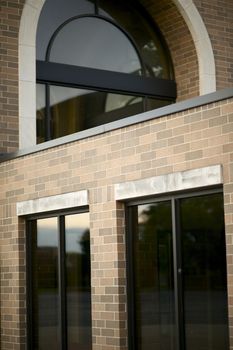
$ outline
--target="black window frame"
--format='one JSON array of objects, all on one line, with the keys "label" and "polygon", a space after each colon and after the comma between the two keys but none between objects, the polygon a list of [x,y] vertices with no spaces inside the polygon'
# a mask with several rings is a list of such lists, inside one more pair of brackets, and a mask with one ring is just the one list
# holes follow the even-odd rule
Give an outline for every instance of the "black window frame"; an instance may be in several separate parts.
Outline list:
[{"label": "black window frame", "polygon": [[[55,31],[50,39],[47,47],[46,56],[44,61],[36,60],[36,83],[45,85],[46,118],[45,125],[45,142],[52,139],[51,121],[50,104],[50,85],[76,88],[99,91],[110,93],[116,93],[137,96],[144,98],[153,98],[162,100],[166,100],[170,103],[175,102],[177,95],[176,84],[173,79],[165,79],[146,76],[146,68],[137,45],[131,35],[114,20],[99,14],[99,5],[98,0],[94,0],[95,14],[85,14],[71,17],[60,25]],[[139,58],[142,68],[142,75],[139,76],[131,74],[71,65],[51,62],[49,58],[52,45],[58,33],[68,23],[79,18],[97,18],[108,22],[119,29],[129,40],[133,46]],[[161,34],[149,16],[140,4],[137,2],[132,5],[138,9],[138,11],[142,12],[146,19],[155,30],[159,37],[164,50],[168,56],[169,64],[170,76],[173,76],[173,70],[170,55],[163,38]],[[146,110],[145,103],[143,103],[144,112]]]},{"label": "black window frame", "polygon": [[[173,241],[173,259],[174,289],[175,319],[175,350],[184,350],[186,349],[184,341],[185,337],[184,308],[184,296],[182,291],[183,287],[182,270],[182,261],[180,239],[178,234],[180,222],[179,211],[179,201],[183,199],[216,194],[222,194],[223,204],[224,206],[224,197],[223,186],[215,185],[196,189],[186,190],[167,194],[163,194],[125,201],[126,242],[126,270],[127,292],[127,313],[128,335],[128,346],[129,350],[137,350],[138,348],[135,342],[136,337],[135,332],[136,325],[135,312],[134,274],[133,259],[133,244],[131,208],[136,206],[169,201],[171,202],[172,237]],[[229,316],[227,312],[228,324],[228,349],[229,347]],[[227,254],[226,256],[226,269],[227,267]],[[226,250],[226,239],[225,241],[225,252]]]},{"label": "black window frame", "polygon": [[[29,215],[25,217],[26,223],[26,304],[27,310],[26,317],[27,331],[26,335],[27,341],[27,350],[34,350],[33,345],[33,323],[32,314],[33,310],[32,275],[32,254],[31,227],[32,223],[37,220],[49,218],[57,218],[58,234],[58,265],[59,277],[58,281],[59,301],[59,316],[61,328],[60,331],[60,350],[67,350],[67,319],[66,290],[65,252],[65,216],[86,213],[90,213],[88,206],[84,206],[67,210],[68,209],[49,212]],[[92,324],[91,326],[91,333],[92,331]]]}]

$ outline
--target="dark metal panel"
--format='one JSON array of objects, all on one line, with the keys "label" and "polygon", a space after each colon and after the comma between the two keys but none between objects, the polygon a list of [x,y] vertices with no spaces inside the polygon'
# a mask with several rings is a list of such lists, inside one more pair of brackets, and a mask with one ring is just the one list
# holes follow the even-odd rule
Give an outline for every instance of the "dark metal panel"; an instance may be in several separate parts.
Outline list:
[{"label": "dark metal panel", "polygon": [[58,221],[59,221],[58,225],[59,229],[59,288],[60,310],[60,319],[61,333],[60,331],[61,339],[61,348],[62,350],[66,350],[67,348],[67,319],[66,314],[67,316],[66,307],[66,279],[65,268],[66,264],[65,251],[65,218],[62,214],[62,216],[58,216]]},{"label": "dark metal panel", "polygon": [[135,343],[135,299],[133,287],[134,285],[133,260],[133,243],[132,216],[133,206],[126,208],[125,214],[126,226],[126,271],[127,277],[126,281],[127,285],[127,304],[128,338],[128,350],[136,350]]},{"label": "dark metal panel", "polygon": [[127,200],[124,200],[125,205],[128,206],[140,205],[149,204],[153,203],[166,201],[171,200],[175,197],[177,199],[189,198],[217,193],[221,193],[223,192],[223,188],[222,184],[218,184],[216,185],[211,185],[204,187],[200,187],[191,189],[183,190],[179,190],[172,192],[163,193],[155,195],[145,196],[140,197]]},{"label": "dark metal panel", "polygon": [[179,203],[178,199],[172,198],[172,216],[173,238],[173,250],[174,272],[174,280],[175,302],[175,306],[176,328],[176,350],[185,350],[185,340],[184,319],[184,315],[183,292],[182,262],[181,243],[181,235],[180,224]]},{"label": "dark metal panel", "polygon": [[145,78],[141,76],[137,76],[132,74],[121,73],[95,69],[64,64],[40,61],[37,61],[36,69],[37,81],[41,83],[49,83],[59,85],[63,85],[82,88],[123,93],[144,96],[150,96],[154,97],[174,100],[176,97],[176,84],[174,81],[156,78]]},{"label": "dark metal panel", "polygon": [[26,225],[26,293],[27,321],[27,350],[33,350],[32,345],[32,338],[33,334],[32,329],[32,281],[31,275],[32,277],[32,259],[31,255],[32,250],[31,241],[31,236],[32,232],[31,228],[32,222],[27,220]]}]

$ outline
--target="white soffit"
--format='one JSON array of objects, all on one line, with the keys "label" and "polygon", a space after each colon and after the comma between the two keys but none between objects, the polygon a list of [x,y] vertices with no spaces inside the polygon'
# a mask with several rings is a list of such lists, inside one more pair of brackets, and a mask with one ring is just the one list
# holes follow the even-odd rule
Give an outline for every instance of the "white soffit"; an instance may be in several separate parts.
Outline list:
[{"label": "white soffit", "polygon": [[77,207],[86,206],[88,205],[88,192],[85,190],[81,191],[75,192],[52,196],[31,200],[26,201],[18,202],[16,206],[17,210],[17,216],[22,216],[27,215],[47,212],[51,211],[69,209]]},{"label": "white soffit", "polygon": [[165,194],[171,192],[198,188],[208,186],[222,184],[222,170],[221,165],[214,165],[216,166],[211,166],[197,169],[157,176],[140,180],[130,182],[120,183],[115,185],[115,200],[123,200],[136,198],[146,196],[161,194]]}]

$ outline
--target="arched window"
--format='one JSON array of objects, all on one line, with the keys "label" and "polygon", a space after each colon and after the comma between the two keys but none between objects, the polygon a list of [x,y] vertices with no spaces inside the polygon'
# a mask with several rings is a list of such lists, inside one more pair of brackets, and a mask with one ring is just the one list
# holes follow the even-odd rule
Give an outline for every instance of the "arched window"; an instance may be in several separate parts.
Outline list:
[{"label": "arched window", "polygon": [[100,125],[162,106],[174,102],[176,95],[176,88],[173,78],[173,73],[170,56],[159,32],[135,5],[131,5],[130,1],[112,0],[55,0],[47,0],[42,10],[38,24],[37,37],[37,143],[42,142]]}]

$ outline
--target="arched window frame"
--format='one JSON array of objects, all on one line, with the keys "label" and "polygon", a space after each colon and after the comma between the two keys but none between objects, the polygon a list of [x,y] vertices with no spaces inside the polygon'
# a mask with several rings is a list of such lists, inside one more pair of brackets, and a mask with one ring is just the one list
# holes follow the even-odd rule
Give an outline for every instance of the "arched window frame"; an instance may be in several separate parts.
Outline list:
[{"label": "arched window frame", "polygon": [[[20,23],[19,40],[19,149],[33,148],[36,144],[36,68],[35,60],[36,48],[36,33],[39,17],[46,0],[25,0],[25,4],[23,10]],[[195,5],[192,0],[172,0],[184,20],[190,31],[193,41],[194,47],[197,53],[199,73],[199,91],[200,95],[208,94],[216,91],[216,74],[213,50],[207,30],[201,17]]]},{"label": "arched window frame", "polygon": [[[95,14],[84,14],[72,17],[60,24],[53,34],[47,46],[46,56],[44,61],[36,60],[36,71],[37,83],[45,84],[46,90],[46,125],[45,127],[46,133],[45,137],[46,141],[51,139],[51,125],[49,107],[49,85],[63,86],[115,93],[125,94],[143,97],[162,99],[170,101],[175,101],[176,95],[176,85],[174,80],[151,77],[146,77],[145,73],[146,69],[138,47],[134,40],[127,31],[123,28],[114,20],[99,14],[98,1],[95,1]],[[70,22],[82,18],[96,18],[107,22],[114,26],[125,35],[134,48],[139,58],[142,68],[142,75],[139,76],[135,75],[98,69],[51,62],[49,59],[51,49],[54,41],[59,32]]]}]

